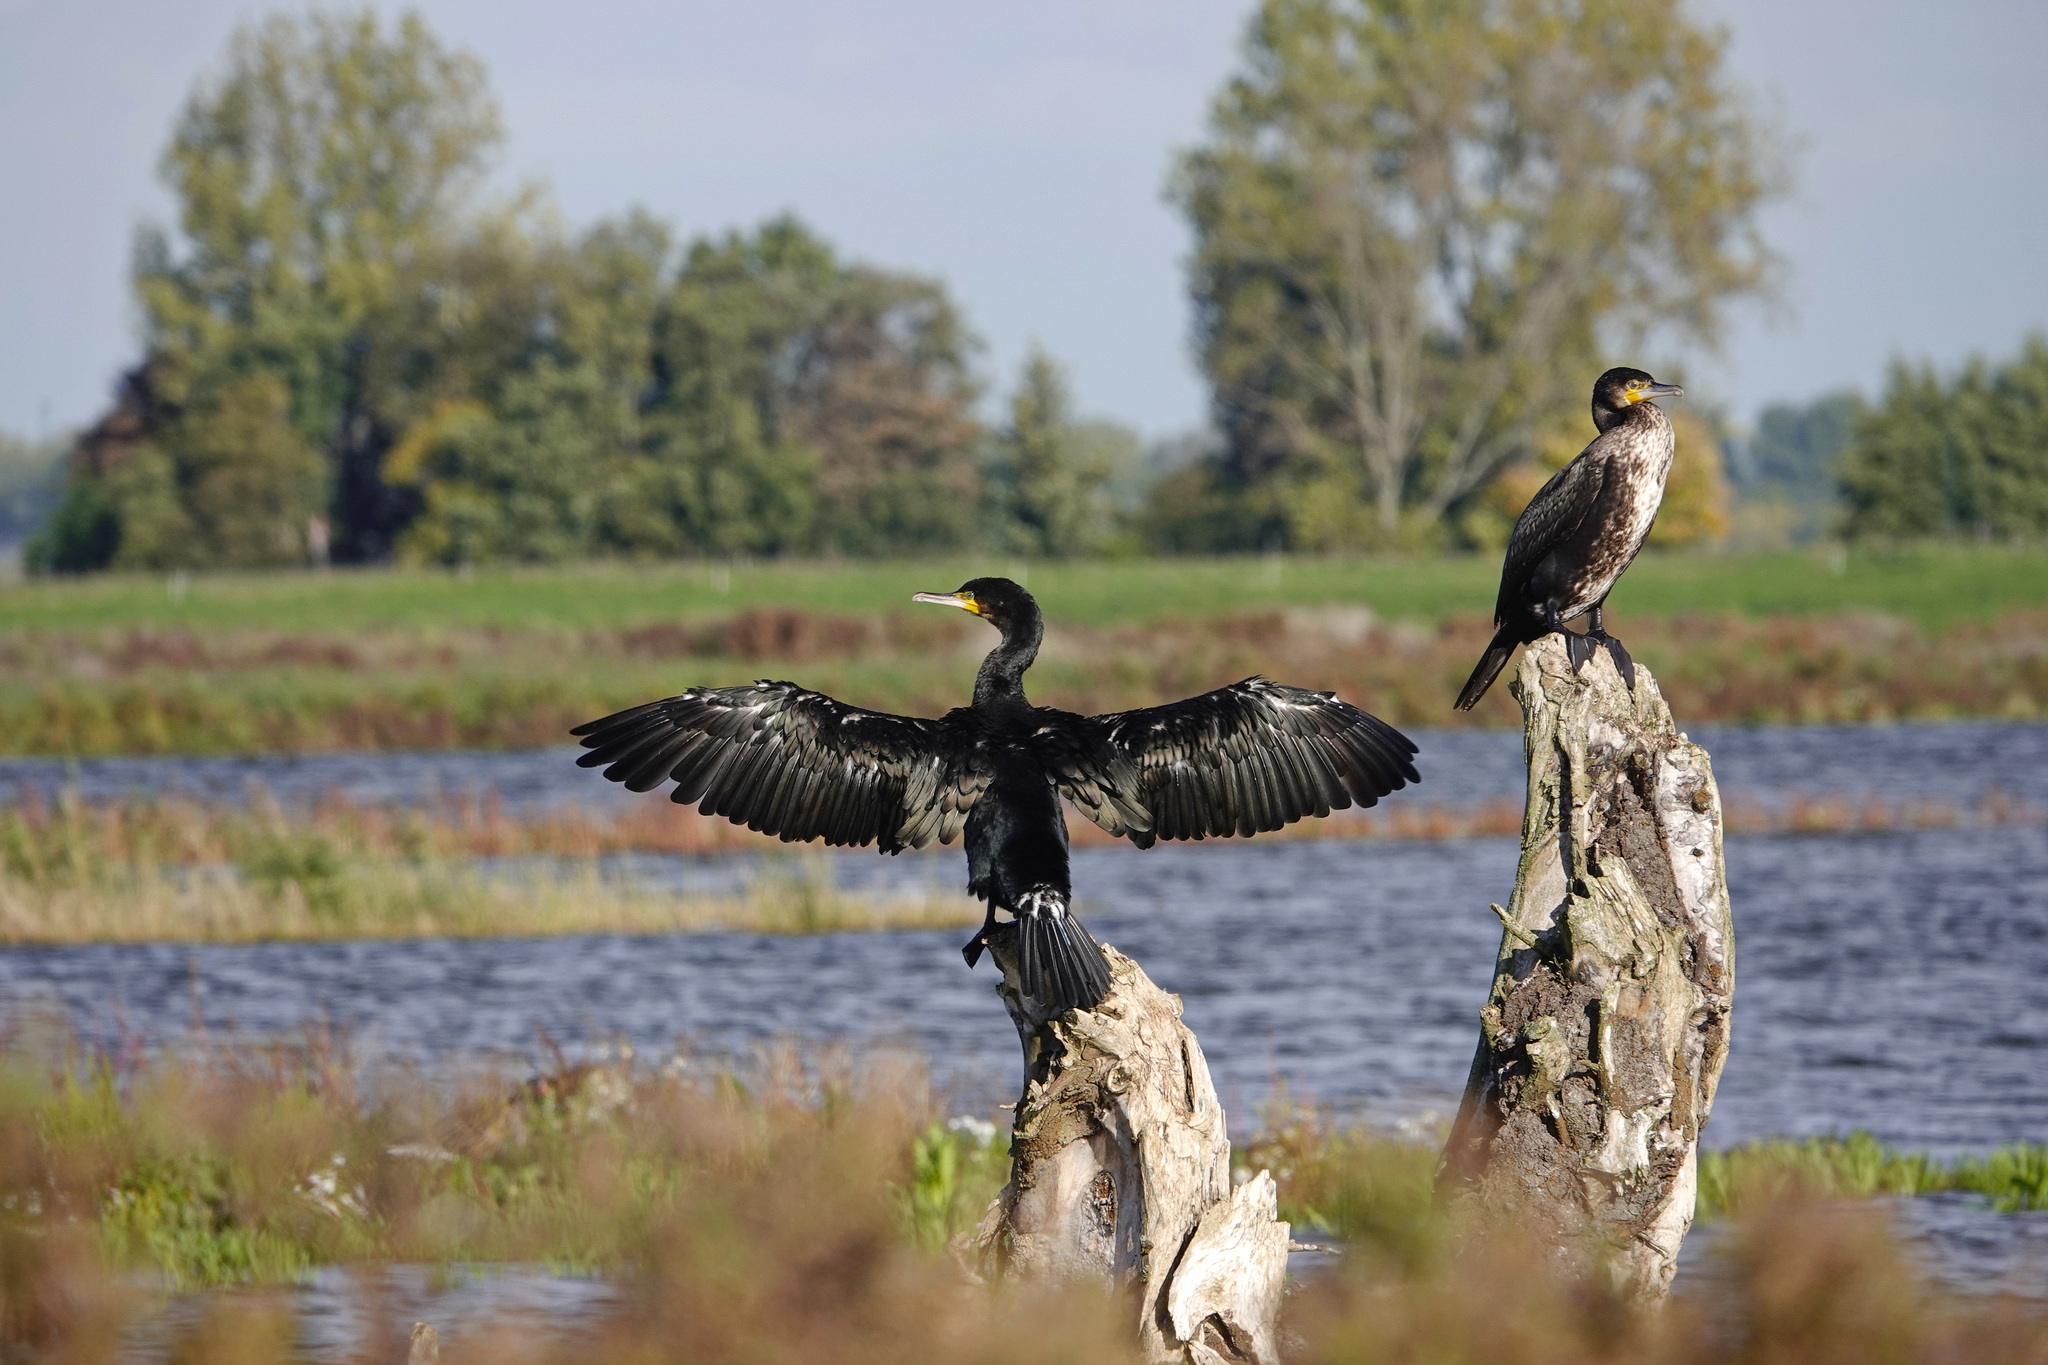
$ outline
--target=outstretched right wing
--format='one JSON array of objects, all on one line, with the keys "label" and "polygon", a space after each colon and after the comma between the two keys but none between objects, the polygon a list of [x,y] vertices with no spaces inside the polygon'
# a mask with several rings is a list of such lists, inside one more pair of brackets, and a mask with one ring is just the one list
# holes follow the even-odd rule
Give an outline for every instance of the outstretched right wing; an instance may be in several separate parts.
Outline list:
[{"label": "outstretched right wing", "polygon": [[1607,460],[1590,456],[1591,447],[1554,474],[1531,499],[1515,523],[1507,546],[1494,624],[1505,624],[1511,607],[1522,602],[1522,590],[1540,562],[1556,546],[1575,532],[1598,501],[1604,482]]},{"label": "outstretched right wing", "polygon": [[787,682],[763,680],[749,686],[702,688],[626,710],[573,729],[588,752],[577,759],[581,767],[605,767],[604,777],[641,792],[675,779],[672,799],[787,841],[817,839],[833,845],[878,845],[886,852],[953,841],[991,777],[991,766],[979,729],[956,714],[937,720],[897,716],[856,707]]},{"label": "outstretched right wing", "polygon": [[1352,806],[1371,807],[1382,797],[1420,779],[1412,761],[1418,748],[1398,730],[1326,692],[1305,690],[1257,677],[1162,706],[1092,717],[1053,713],[1037,744],[1051,762],[1062,791],[1094,823],[1145,848],[1160,840],[1247,836]]}]

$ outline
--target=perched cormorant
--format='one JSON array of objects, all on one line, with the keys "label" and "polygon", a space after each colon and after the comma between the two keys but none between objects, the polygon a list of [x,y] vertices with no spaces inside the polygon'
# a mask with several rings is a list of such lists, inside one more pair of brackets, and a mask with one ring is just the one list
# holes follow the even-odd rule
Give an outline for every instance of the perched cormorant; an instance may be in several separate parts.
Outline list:
[{"label": "perched cormorant", "polygon": [[[1674,451],[1674,432],[1668,417],[1650,399],[1683,394],[1681,387],[1658,382],[1641,370],[1620,366],[1601,375],[1593,387],[1592,414],[1599,435],[1535,494],[1516,522],[1507,547],[1495,613],[1496,632],[1457,699],[1456,709],[1468,710],[1482,698],[1518,645],[1561,632],[1575,672],[1604,644],[1631,690],[1634,684],[1633,662],[1619,641],[1604,631],[1603,602],[1642,547],[1659,509]],[[1582,634],[1564,630],[1564,622],[1589,613],[1588,629]]]},{"label": "perched cormorant", "polygon": [[987,903],[988,917],[962,951],[971,968],[978,960],[999,909],[1018,920],[1021,985],[1035,1000],[1062,1009],[1097,1005],[1111,985],[1100,947],[1071,912],[1068,846],[1060,796],[1108,832],[1148,848],[1157,840],[1252,834],[1355,805],[1365,806],[1417,779],[1414,743],[1385,723],[1333,697],[1256,677],[1168,705],[1092,717],[1029,704],[1022,679],[1040,648],[1044,622],[1033,596],[1007,578],[975,578],[953,593],[917,593],[912,600],[961,607],[995,626],[1002,638],[979,667],[971,704],[931,720],[869,711],[783,681],[692,690],[576,727],[588,752],[577,761],[638,792],[675,779],[672,799],[789,841],[813,839],[893,853],[965,836],[970,892]]}]

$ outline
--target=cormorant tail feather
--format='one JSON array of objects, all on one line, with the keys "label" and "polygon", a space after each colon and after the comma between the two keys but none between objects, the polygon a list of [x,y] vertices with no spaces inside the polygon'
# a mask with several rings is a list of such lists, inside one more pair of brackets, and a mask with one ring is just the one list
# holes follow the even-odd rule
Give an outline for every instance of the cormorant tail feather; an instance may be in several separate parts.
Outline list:
[{"label": "cormorant tail feather", "polygon": [[1019,925],[1019,971],[1023,990],[1034,999],[1062,1012],[1069,1008],[1092,1009],[1108,994],[1112,983],[1103,951],[1085,927],[1075,918],[1061,894],[1047,890],[1020,895],[1016,915]]},{"label": "cormorant tail feather", "polygon": [[1470,710],[1485,694],[1506,665],[1519,641],[1503,627],[1496,631],[1485,652],[1465,684],[1455,704],[1457,710]]}]

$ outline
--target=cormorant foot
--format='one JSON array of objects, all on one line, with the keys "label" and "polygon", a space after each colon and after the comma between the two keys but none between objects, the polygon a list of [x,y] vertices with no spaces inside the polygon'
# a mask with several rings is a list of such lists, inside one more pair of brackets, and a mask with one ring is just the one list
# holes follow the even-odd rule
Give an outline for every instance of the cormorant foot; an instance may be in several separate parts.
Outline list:
[{"label": "cormorant foot", "polygon": [[[1635,689],[1635,673],[1632,658],[1618,639],[1603,632],[1591,637],[1595,644],[1605,648],[1628,689],[1632,694]],[[1588,656],[1593,652],[1589,645]]]},{"label": "cormorant foot", "polygon": [[977,966],[979,960],[986,948],[987,944],[985,931],[979,932],[962,947],[961,951],[967,965],[971,969]]},{"label": "cormorant foot", "polygon": [[1596,652],[1598,642],[1592,634],[1575,632],[1559,627],[1559,633],[1563,636],[1569,661],[1574,675],[1579,673]]}]

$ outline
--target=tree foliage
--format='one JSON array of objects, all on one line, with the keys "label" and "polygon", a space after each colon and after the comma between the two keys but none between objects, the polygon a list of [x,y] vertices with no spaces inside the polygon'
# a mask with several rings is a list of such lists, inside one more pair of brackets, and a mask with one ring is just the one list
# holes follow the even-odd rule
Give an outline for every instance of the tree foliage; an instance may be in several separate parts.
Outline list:
[{"label": "tree foliage", "polygon": [[1197,234],[1192,270],[1201,354],[1229,449],[1217,468],[1161,490],[1231,543],[1321,547],[1436,538],[1445,518],[1535,451],[1541,432],[1581,404],[1603,356],[1654,336],[1713,341],[1727,301],[1764,285],[1770,264],[1753,213],[1777,182],[1769,145],[1722,73],[1723,37],[1693,24],[1674,0],[1264,0],[1252,24],[1241,69],[1215,101],[1210,141],[1183,158],[1173,187]]},{"label": "tree foliage", "polygon": [[[389,544],[388,512],[376,494],[374,470],[391,395],[378,392],[380,354],[463,223],[470,198],[500,137],[497,112],[476,59],[444,48],[415,14],[385,33],[370,12],[303,16],[273,16],[236,32],[222,72],[190,97],[163,159],[163,176],[181,202],[177,238],[153,228],[139,238],[135,275],[154,390],[165,411],[153,461],[169,467],[129,481],[151,490],[150,548],[117,555],[122,563],[212,559],[240,564],[303,562],[307,546],[266,533],[235,537],[233,547],[183,548],[177,506],[233,485],[181,463],[186,454],[228,437],[198,430],[214,424],[223,394],[256,392],[237,387],[245,376],[267,374],[286,396],[288,419],[306,444],[326,455],[335,487],[314,506],[334,505],[341,557],[371,558]],[[233,508],[183,507],[194,527],[233,520]],[[266,451],[296,463],[300,455],[280,440],[246,452],[254,460]]]},{"label": "tree foliage", "polygon": [[1883,398],[1863,411],[1836,466],[1846,534],[1856,537],[1916,537],[1965,534],[1987,538],[2033,537],[2048,532],[2048,338],[2031,337],[2013,360],[1999,367],[1973,358],[1953,380],[1945,381],[1928,366],[1893,365]]},{"label": "tree foliage", "polygon": [[162,163],[181,208],[176,232],[145,230],[135,258],[146,354],[108,415],[74,451],[66,500],[37,559],[50,569],[220,567],[399,557],[426,562],[827,551],[861,554],[953,548],[978,532],[982,492],[970,337],[942,285],[842,259],[793,217],[678,250],[667,226],[638,212],[569,234],[534,192],[486,205],[476,192],[500,132],[480,64],[443,46],[415,15],[384,28],[369,12],[270,18],[236,34],[221,72],[194,91]]},{"label": "tree foliage", "polygon": [[993,467],[997,517],[1011,549],[1027,555],[1067,558],[1101,552],[1110,542],[1115,522],[1109,484],[1119,471],[1138,459],[1136,436],[1114,423],[1077,420],[1065,376],[1057,362],[1041,349],[1034,349],[1026,360],[1010,405],[1009,422],[997,435]]}]

